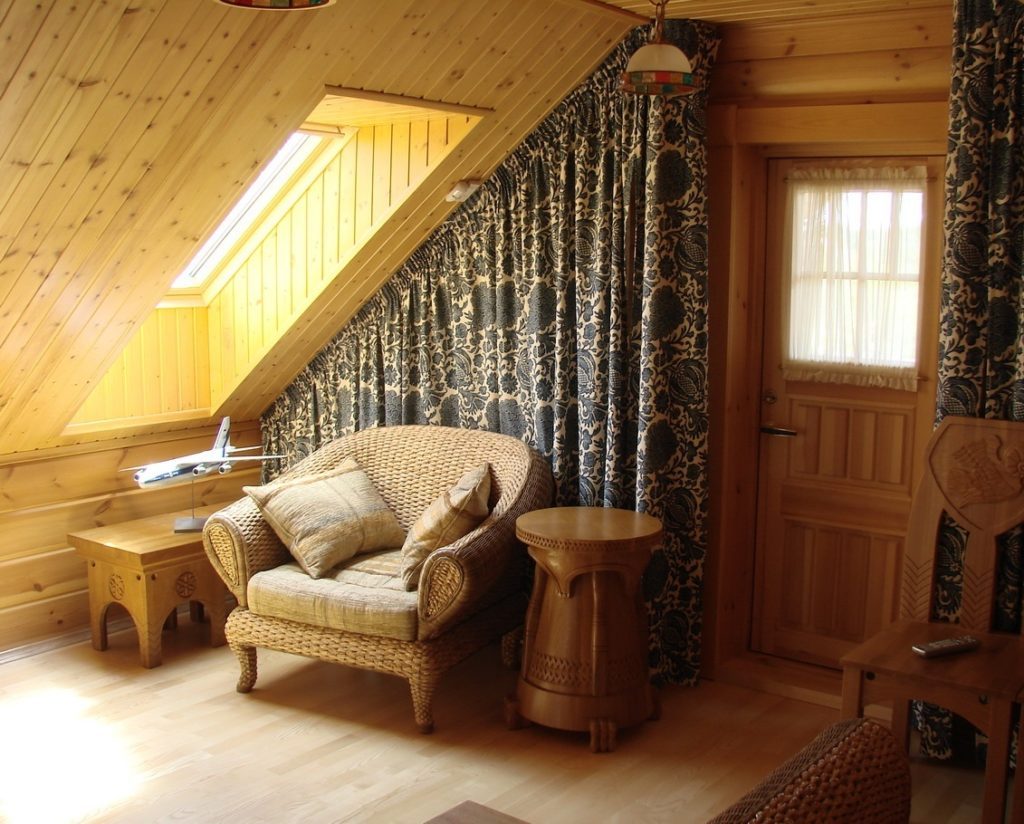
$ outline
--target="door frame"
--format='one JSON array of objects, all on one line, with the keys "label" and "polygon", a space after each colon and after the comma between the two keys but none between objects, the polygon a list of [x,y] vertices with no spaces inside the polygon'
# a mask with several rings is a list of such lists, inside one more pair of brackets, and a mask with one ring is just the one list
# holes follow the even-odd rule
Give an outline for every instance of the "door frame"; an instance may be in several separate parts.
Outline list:
[{"label": "door frame", "polygon": [[[919,389],[911,393],[890,394],[893,390],[868,387],[855,388],[857,399],[853,406],[866,403],[873,410],[903,410],[907,396],[915,397],[913,417],[908,421],[913,448],[907,455],[907,497],[904,501],[909,513],[909,499],[923,471],[923,451],[934,423],[937,362],[939,274],[941,259],[942,157],[874,153],[838,156],[766,156],[766,187],[764,281],[762,308],[763,318],[760,350],[762,354],[761,391],[766,392],[764,381],[778,369],[788,325],[789,278],[786,261],[793,237],[786,179],[791,170],[802,168],[881,168],[887,166],[923,166],[927,172],[924,209],[928,220],[922,229],[922,266],[917,309],[919,324],[916,352]],[[758,623],[758,618],[772,618],[766,599],[771,571],[765,560],[765,543],[770,532],[768,519],[772,512],[766,491],[772,469],[764,462],[774,453],[776,461],[784,461],[794,443],[762,436],[757,463],[759,484],[755,533],[755,567],[749,649],[769,646],[770,628]],[[898,607],[902,554],[896,566],[888,571],[883,582],[886,603],[879,605],[894,619]],[[841,395],[849,390],[830,384],[818,385],[797,381],[802,393],[829,397],[838,388]],[[888,511],[875,526],[894,539],[898,532],[888,532],[900,520],[895,512]],[[779,390],[780,400],[786,396],[783,384],[792,383],[777,375],[768,386]],[[790,426],[796,422],[785,415],[777,425]],[[770,410],[762,406],[761,425]],[[886,492],[885,505],[893,500]],[[768,344],[779,351],[766,351]]]},{"label": "door frame", "polygon": [[[771,122],[780,139],[772,144],[772,132],[757,131],[757,145],[744,138],[739,125],[743,109],[733,104],[712,105],[709,110],[710,333],[712,437],[710,442],[708,548],[704,572],[701,676],[740,683],[817,700],[823,690],[829,703],[839,694],[838,679],[821,682],[810,675],[811,689],[778,687],[777,680],[790,677],[749,650],[754,574],[762,354],[768,159],[778,157],[941,156],[945,151],[946,101],[934,101],[931,116],[922,118],[919,110],[902,114],[896,106],[851,103],[845,142],[791,143],[794,131],[788,117],[797,115],[799,107],[777,109]],[[937,340],[922,352],[922,363],[937,360]],[[938,313],[939,292],[935,289],[925,310]],[[899,134],[903,141],[879,140],[883,134]]]}]

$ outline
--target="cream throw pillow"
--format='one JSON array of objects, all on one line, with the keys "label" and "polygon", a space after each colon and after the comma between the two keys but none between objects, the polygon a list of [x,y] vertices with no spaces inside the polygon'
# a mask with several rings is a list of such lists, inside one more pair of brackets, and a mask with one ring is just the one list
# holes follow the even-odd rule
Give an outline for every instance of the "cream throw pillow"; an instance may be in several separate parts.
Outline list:
[{"label": "cream throw pillow", "polygon": [[396,518],[355,460],[348,458],[333,470],[313,475],[276,481],[260,487],[243,487],[243,491],[253,499],[264,517],[304,570],[314,578],[321,578],[341,562],[359,553],[401,546],[406,536]]},{"label": "cream throw pillow", "polygon": [[450,544],[469,533],[487,517],[491,483],[489,463],[485,463],[466,472],[457,484],[432,502],[411,528],[402,548],[402,578],[407,592],[417,588],[423,564],[431,552],[437,548]]}]

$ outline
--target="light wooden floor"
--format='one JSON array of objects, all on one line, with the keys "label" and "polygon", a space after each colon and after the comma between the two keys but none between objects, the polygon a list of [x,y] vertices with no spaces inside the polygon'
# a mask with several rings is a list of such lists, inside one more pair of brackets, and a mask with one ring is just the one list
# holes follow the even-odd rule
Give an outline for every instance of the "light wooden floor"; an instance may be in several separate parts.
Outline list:
[{"label": "light wooden floor", "polygon": [[[502,697],[514,684],[514,675],[500,666],[497,648],[484,650],[447,674],[435,703],[436,733],[424,737],[415,730],[407,689],[401,680],[261,650],[259,679],[253,694],[235,693],[236,661],[228,649],[203,646],[200,629],[184,622],[176,634],[165,633],[164,666],[148,671],[138,667],[134,631],[111,635],[111,650],[100,654],[84,643],[0,665],[0,818],[13,824],[73,821],[134,822],[420,822],[469,799],[537,824],[589,822],[702,822],[731,803],[837,717],[834,710],[714,682],[662,691],[663,719],[621,733],[617,752],[593,756],[584,737],[537,727],[511,732],[503,724]],[[978,820],[981,773],[914,764],[914,821],[931,824]]]}]

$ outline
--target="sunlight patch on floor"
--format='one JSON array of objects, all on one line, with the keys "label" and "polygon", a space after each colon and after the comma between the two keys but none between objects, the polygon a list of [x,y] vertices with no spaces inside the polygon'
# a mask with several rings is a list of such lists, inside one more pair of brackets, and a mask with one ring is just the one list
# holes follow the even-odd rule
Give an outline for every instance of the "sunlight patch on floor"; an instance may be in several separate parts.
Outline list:
[{"label": "sunlight patch on floor", "polygon": [[14,824],[77,821],[135,794],[141,783],[141,778],[126,746],[109,723],[90,716],[92,703],[71,690],[54,689],[0,703],[0,727],[3,743],[0,747],[0,820]]}]

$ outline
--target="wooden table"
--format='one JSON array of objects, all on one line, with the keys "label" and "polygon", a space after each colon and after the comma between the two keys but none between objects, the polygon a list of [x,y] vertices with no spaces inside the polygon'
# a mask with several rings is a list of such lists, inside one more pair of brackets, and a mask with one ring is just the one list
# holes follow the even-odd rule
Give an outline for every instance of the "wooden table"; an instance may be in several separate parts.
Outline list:
[{"label": "wooden table", "polygon": [[636,724],[657,714],[648,669],[648,618],[639,582],[653,548],[661,539],[661,523],[651,516],[621,509],[578,507],[561,507],[530,512],[517,519],[517,536],[525,543],[537,564],[532,595],[526,619],[522,666],[515,696],[506,701],[508,726],[520,726],[523,719],[559,729],[590,732],[590,748],[595,752],[614,751],[617,727]]},{"label": "wooden table", "polygon": [[[970,632],[955,624],[900,621],[883,630],[843,657],[842,718],[862,717],[865,705],[882,701],[893,701],[893,730],[903,736],[902,746],[909,748],[908,706],[911,699],[927,701],[949,709],[988,732],[989,739],[982,810],[982,822],[1004,822],[1013,705],[1020,700],[1024,682],[1024,647],[1018,635]],[[978,650],[926,660],[911,651],[911,645],[965,634],[975,635],[982,642]],[[1020,821],[1019,814],[1015,812],[1014,821]]]},{"label": "wooden table", "polygon": [[[175,518],[189,513],[171,513],[70,533],[67,540],[87,561],[91,636],[93,648],[103,651],[108,647],[106,620],[109,605],[119,603],[126,609],[138,630],[141,665],[150,668],[161,665],[161,633],[165,623],[174,624],[176,620],[175,608],[183,601],[189,601],[192,620],[202,620],[204,607],[209,619],[211,646],[223,646],[228,593],[227,588],[212,568],[204,551],[201,533],[174,533],[173,526]],[[198,515],[210,514],[221,507],[211,506],[195,510]]]}]

